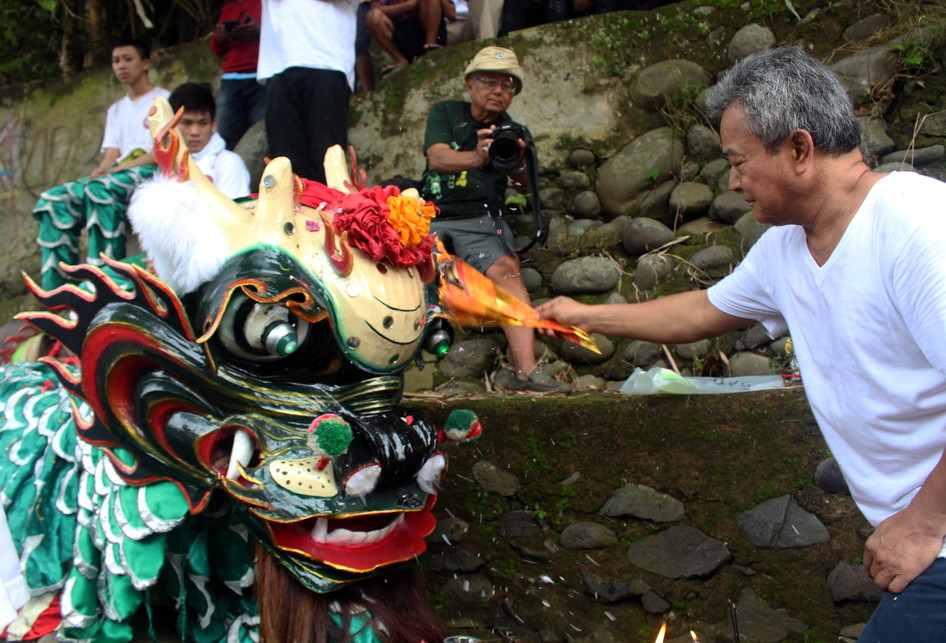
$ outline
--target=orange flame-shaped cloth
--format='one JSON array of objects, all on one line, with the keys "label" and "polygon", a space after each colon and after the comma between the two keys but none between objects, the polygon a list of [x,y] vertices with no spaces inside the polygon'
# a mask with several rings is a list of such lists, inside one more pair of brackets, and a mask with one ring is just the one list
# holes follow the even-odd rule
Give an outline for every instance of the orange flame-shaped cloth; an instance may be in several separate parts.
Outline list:
[{"label": "orange flame-shaped cloth", "polygon": [[497,285],[484,275],[462,260],[447,253],[440,245],[437,260],[440,273],[439,300],[445,311],[442,316],[459,326],[481,326],[493,324],[532,327],[551,330],[558,336],[600,354],[594,340],[584,331],[574,326],[568,326],[554,321],[541,319],[537,311]]}]

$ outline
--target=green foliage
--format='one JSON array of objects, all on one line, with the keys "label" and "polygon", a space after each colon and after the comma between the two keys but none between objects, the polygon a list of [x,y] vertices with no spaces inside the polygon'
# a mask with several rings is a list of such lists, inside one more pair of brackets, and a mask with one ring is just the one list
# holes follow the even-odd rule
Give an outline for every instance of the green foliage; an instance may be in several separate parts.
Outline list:
[{"label": "green foliage", "polygon": [[0,0],[0,64],[0,84],[24,82],[56,75],[58,70],[58,47],[59,37],[49,11],[45,7],[51,0],[24,3],[20,0]]},{"label": "green foliage", "polygon": [[935,66],[935,62],[933,58],[933,53],[930,49],[927,40],[917,37],[913,37],[900,44],[891,45],[891,49],[899,54],[901,64],[904,71],[909,74],[920,74],[929,71]]}]

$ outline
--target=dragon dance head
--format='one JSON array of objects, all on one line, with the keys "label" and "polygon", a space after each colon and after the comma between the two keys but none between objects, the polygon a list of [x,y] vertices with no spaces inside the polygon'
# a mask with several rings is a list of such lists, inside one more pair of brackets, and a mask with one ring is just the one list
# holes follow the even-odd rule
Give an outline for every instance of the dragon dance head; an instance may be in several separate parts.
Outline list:
[{"label": "dragon dance head", "polygon": [[257,197],[230,201],[202,174],[179,141],[169,104],[158,98],[149,117],[162,176],[137,189],[128,217],[154,267],[153,273],[131,263],[108,261],[105,270],[88,265],[65,268],[77,282],[48,292],[27,281],[48,312],[22,315],[78,355],[82,376],[50,359],[63,384],[92,408],[91,417],[76,411],[81,437],[106,452],[124,482],[141,486],[160,479],[173,481],[187,497],[192,513],[202,512],[213,498],[223,497],[269,553],[312,591],[328,592],[421,554],[436,522],[430,511],[447,461],[439,447],[445,436],[466,441],[480,433],[475,416],[463,410],[451,419],[461,430],[439,431],[422,414],[398,407],[402,371],[418,356],[428,331],[435,272],[428,226],[434,207],[393,188],[354,189],[343,160],[327,168],[328,186],[294,177],[288,159],[274,159],[264,170]]}]

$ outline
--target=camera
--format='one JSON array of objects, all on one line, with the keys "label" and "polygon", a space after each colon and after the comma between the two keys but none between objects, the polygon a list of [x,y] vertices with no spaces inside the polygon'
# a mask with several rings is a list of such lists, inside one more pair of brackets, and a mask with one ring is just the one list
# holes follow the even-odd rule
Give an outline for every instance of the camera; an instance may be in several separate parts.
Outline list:
[{"label": "camera", "polygon": [[235,27],[239,24],[237,20],[227,20],[222,23],[227,31],[233,31]]},{"label": "camera", "polygon": [[525,138],[525,133],[521,126],[513,124],[504,124],[496,127],[486,137],[494,140],[489,148],[490,160],[494,168],[504,173],[517,168],[522,151],[519,141]]}]

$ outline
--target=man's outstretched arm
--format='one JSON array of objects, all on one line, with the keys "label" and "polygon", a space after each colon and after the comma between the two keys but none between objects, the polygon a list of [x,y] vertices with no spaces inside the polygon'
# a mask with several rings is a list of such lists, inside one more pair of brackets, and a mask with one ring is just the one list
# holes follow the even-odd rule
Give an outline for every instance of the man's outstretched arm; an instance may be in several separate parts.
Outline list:
[{"label": "man's outstretched arm", "polygon": [[752,321],[727,314],[715,307],[709,300],[705,290],[696,290],[659,298],[648,302],[633,304],[618,304],[586,305],[566,297],[558,297],[540,305],[537,309],[542,318],[555,320],[564,324],[575,325],[589,332],[596,332],[608,335],[627,337],[658,343],[680,344],[718,336],[730,331],[750,325]]}]

